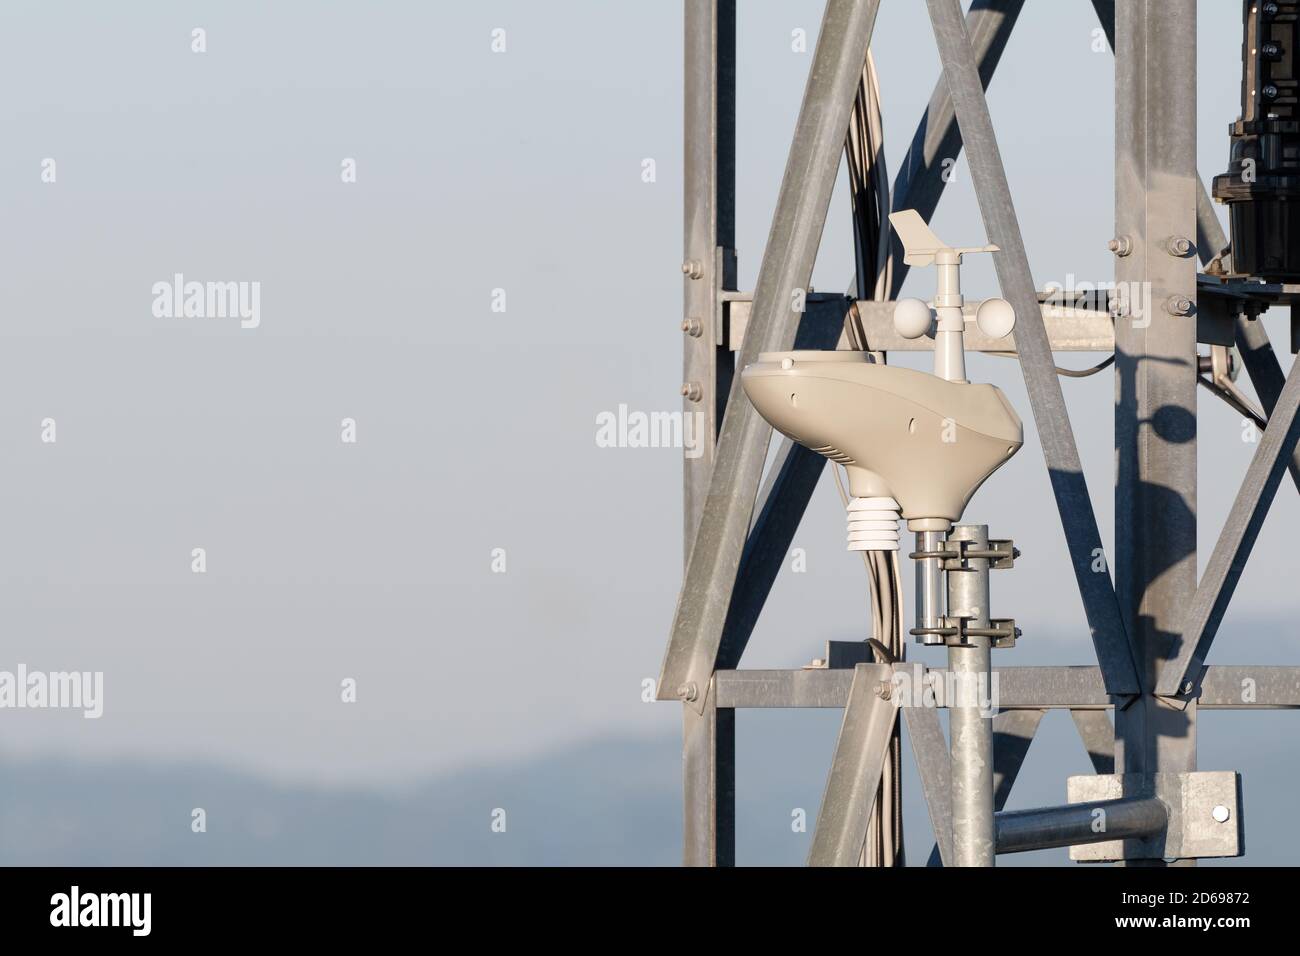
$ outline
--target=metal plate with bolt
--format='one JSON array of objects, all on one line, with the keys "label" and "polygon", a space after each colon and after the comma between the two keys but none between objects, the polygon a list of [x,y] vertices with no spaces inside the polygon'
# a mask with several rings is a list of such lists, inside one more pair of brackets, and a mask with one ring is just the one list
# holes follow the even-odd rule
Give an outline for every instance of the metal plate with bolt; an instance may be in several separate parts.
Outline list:
[{"label": "metal plate with bolt", "polygon": [[[1244,851],[1244,840],[1240,775],[1233,772],[1186,772],[1147,776],[1135,774],[1092,776],[1073,776],[1068,779],[1068,801],[1073,804],[1095,801],[1114,801],[1126,799],[1155,800],[1160,804],[1167,819],[1166,825],[1146,833],[1136,833],[1126,839],[1070,846],[1070,858],[1080,863],[1131,859],[1236,857]],[[1091,827],[1096,834],[1107,834],[1108,823],[1105,809],[1092,814]]]}]

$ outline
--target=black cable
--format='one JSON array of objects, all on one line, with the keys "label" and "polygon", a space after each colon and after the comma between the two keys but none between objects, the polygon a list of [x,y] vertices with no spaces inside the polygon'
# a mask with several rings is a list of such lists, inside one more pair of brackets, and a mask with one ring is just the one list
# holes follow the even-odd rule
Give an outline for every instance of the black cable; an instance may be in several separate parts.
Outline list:
[{"label": "black cable", "polygon": [[[1115,354],[1113,353],[1100,363],[1092,367],[1078,370],[1054,366],[1054,370],[1058,375],[1075,378],[1085,378],[1097,373],[1112,365],[1115,359]],[[1002,358],[1017,358],[1017,352],[991,351],[982,354]]]}]

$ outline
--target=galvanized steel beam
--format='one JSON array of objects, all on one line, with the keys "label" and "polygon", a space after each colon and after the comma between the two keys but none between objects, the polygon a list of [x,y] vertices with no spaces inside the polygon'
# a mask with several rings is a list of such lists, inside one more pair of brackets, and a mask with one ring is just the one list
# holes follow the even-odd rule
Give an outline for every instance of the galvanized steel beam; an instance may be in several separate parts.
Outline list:
[{"label": "galvanized steel beam", "polygon": [[1190,694],[1231,599],[1300,435],[1300,363],[1295,363],[1254,456],[1206,567],[1205,573],[1192,598],[1181,635],[1171,649],[1172,657],[1164,663],[1156,690],[1164,695]]},{"label": "galvanized steel beam", "polygon": [[[828,0],[767,244],[759,271],[750,326],[738,360],[738,368],[754,362],[760,352],[789,350],[798,324],[797,293],[806,293],[834,185],[844,141],[878,7],[878,0]],[[660,699],[682,698],[700,711],[703,688],[713,673],[772,430],[747,400],[737,377],[733,382],[719,439],[707,497],[689,561],[659,682]]]},{"label": "galvanized steel beam", "polygon": [[1002,291],[1018,315],[1017,340],[1019,359],[1089,627],[1107,689],[1116,694],[1137,692],[1140,684],[1109,574],[1092,570],[1098,555],[1104,552],[1041,315],[1035,289],[982,86],[966,32],[958,0],[927,0],[945,76],[965,142],[972,179],[989,241],[1001,247],[993,257]]},{"label": "galvanized steel beam", "polygon": [[1196,768],[1196,703],[1180,708],[1151,696],[1174,635],[1181,633],[1196,582],[1196,412],[1198,367],[1196,335],[1196,262],[1176,241],[1196,237],[1196,0],[1133,0],[1116,6],[1115,41],[1116,108],[1115,163],[1115,235],[1127,243],[1128,254],[1116,258],[1116,284],[1127,293],[1130,308],[1116,320],[1115,480],[1116,590],[1141,671],[1144,695],[1116,715],[1116,770],[1141,774],[1190,772]]},{"label": "galvanized steel beam", "polygon": [[810,866],[858,866],[865,843],[870,815],[876,796],[898,713],[897,701],[882,694],[882,687],[890,687],[891,668],[887,665],[860,664],[856,667],[813,835],[808,860]]},{"label": "galvanized steel beam", "polygon": [[[685,559],[689,554],[704,507],[715,458],[717,436],[735,368],[722,331],[723,292],[734,287],[736,0],[686,0],[684,7],[684,317],[684,383],[699,393],[683,398],[685,414],[703,414],[705,427],[696,429],[697,448],[684,456],[683,502]],[[683,705],[684,861],[689,865],[730,865],[734,859],[734,712],[714,707],[714,691],[703,692],[704,708]]]},{"label": "galvanized steel beam", "polygon": [[735,710],[716,706],[716,688],[711,683],[706,689],[702,713],[690,707],[683,707],[683,764],[684,786],[683,849],[684,866],[734,866],[735,835]]}]

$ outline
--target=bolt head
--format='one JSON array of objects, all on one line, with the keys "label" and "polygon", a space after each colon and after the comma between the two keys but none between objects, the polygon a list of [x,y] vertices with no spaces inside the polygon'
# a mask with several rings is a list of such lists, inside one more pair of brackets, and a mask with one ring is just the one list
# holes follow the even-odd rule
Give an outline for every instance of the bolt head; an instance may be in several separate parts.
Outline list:
[{"label": "bolt head", "polygon": [[1212,811],[1212,816],[1215,821],[1219,823],[1226,823],[1231,816],[1229,808],[1223,805],[1216,805]]}]

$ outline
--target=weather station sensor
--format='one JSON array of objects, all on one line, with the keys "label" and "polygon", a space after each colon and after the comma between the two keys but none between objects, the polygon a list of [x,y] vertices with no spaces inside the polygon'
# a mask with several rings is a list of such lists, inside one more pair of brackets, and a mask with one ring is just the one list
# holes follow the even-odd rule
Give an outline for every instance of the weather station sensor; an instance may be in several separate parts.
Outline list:
[{"label": "weather station sensor", "polygon": [[[942,243],[914,210],[906,210],[889,216],[911,265],[934,265],[938,276],[933,303],[904,298],[896,304],[894,328],[907,339],[928,335],[935,339],[934,374],[879,363],[866,351],[801,351],[764,353],[741,373],[744,390],[757,410],[779,432],[846,468],[852,498],[849,504],[849,550],[895,550],[898,545],[898,518],[905,518],[912,532],[945,532],[960,519],[975,490],[1023,445],[1023,424],[1000,389],[990,384],[966,381],[960,267],[963,254],[996,251],[997,247],[955,248]],[[982,302],[974,318],[985,335],[994,338],[1010,335],[1015,319],[1011,305],[1001,298]]]},{"label": "weather station sensor", "polygon": [[[1023,424],[1003,393],[994,385],[967,381],[965,358],[965,312],[959,272],[964,254],[998,252],[998,246],[954,247],[939,240],[916,211],[908,209],[888,216],[909,266],[935,266],[937,287],[931,303],[908,297],[895,303],[893,327],[904,339],[934,338],[934,374],[888,365],[866,351],[800,351],[765,353],[742,371],[742,386],[757,411],[779,432],[844,467],[848,476],[848,550],[868,552],[897,552],[900,516],[916,536],[916,625],[910,633],[923,644],[946,644],[955,698],[951,708],[953,781],[960,781],[966,800],[955,808],[954,825],[958,858],[971,865],[988,864],[995,853],[992,834],[991,727],[978,702],[990,698],[991,648],[1013,646],[1018,633],[1013,620],[990,618],[989,571],[1012,566],[1016,553],[1010,541],[990,541],[986,525],[957,525],[974,493],[1023,443]],[[1015,326],[1015,312],[1007,301],[995,297],[979,304],[974,320],[988,339],[1009,337]],[[901,607],[901,590],[892,553],[890,565],[868,562],[877,604]],[[902,656],[881,639],[890,629],[885,625],[871,644],[882,660],[894,662]]]}]

